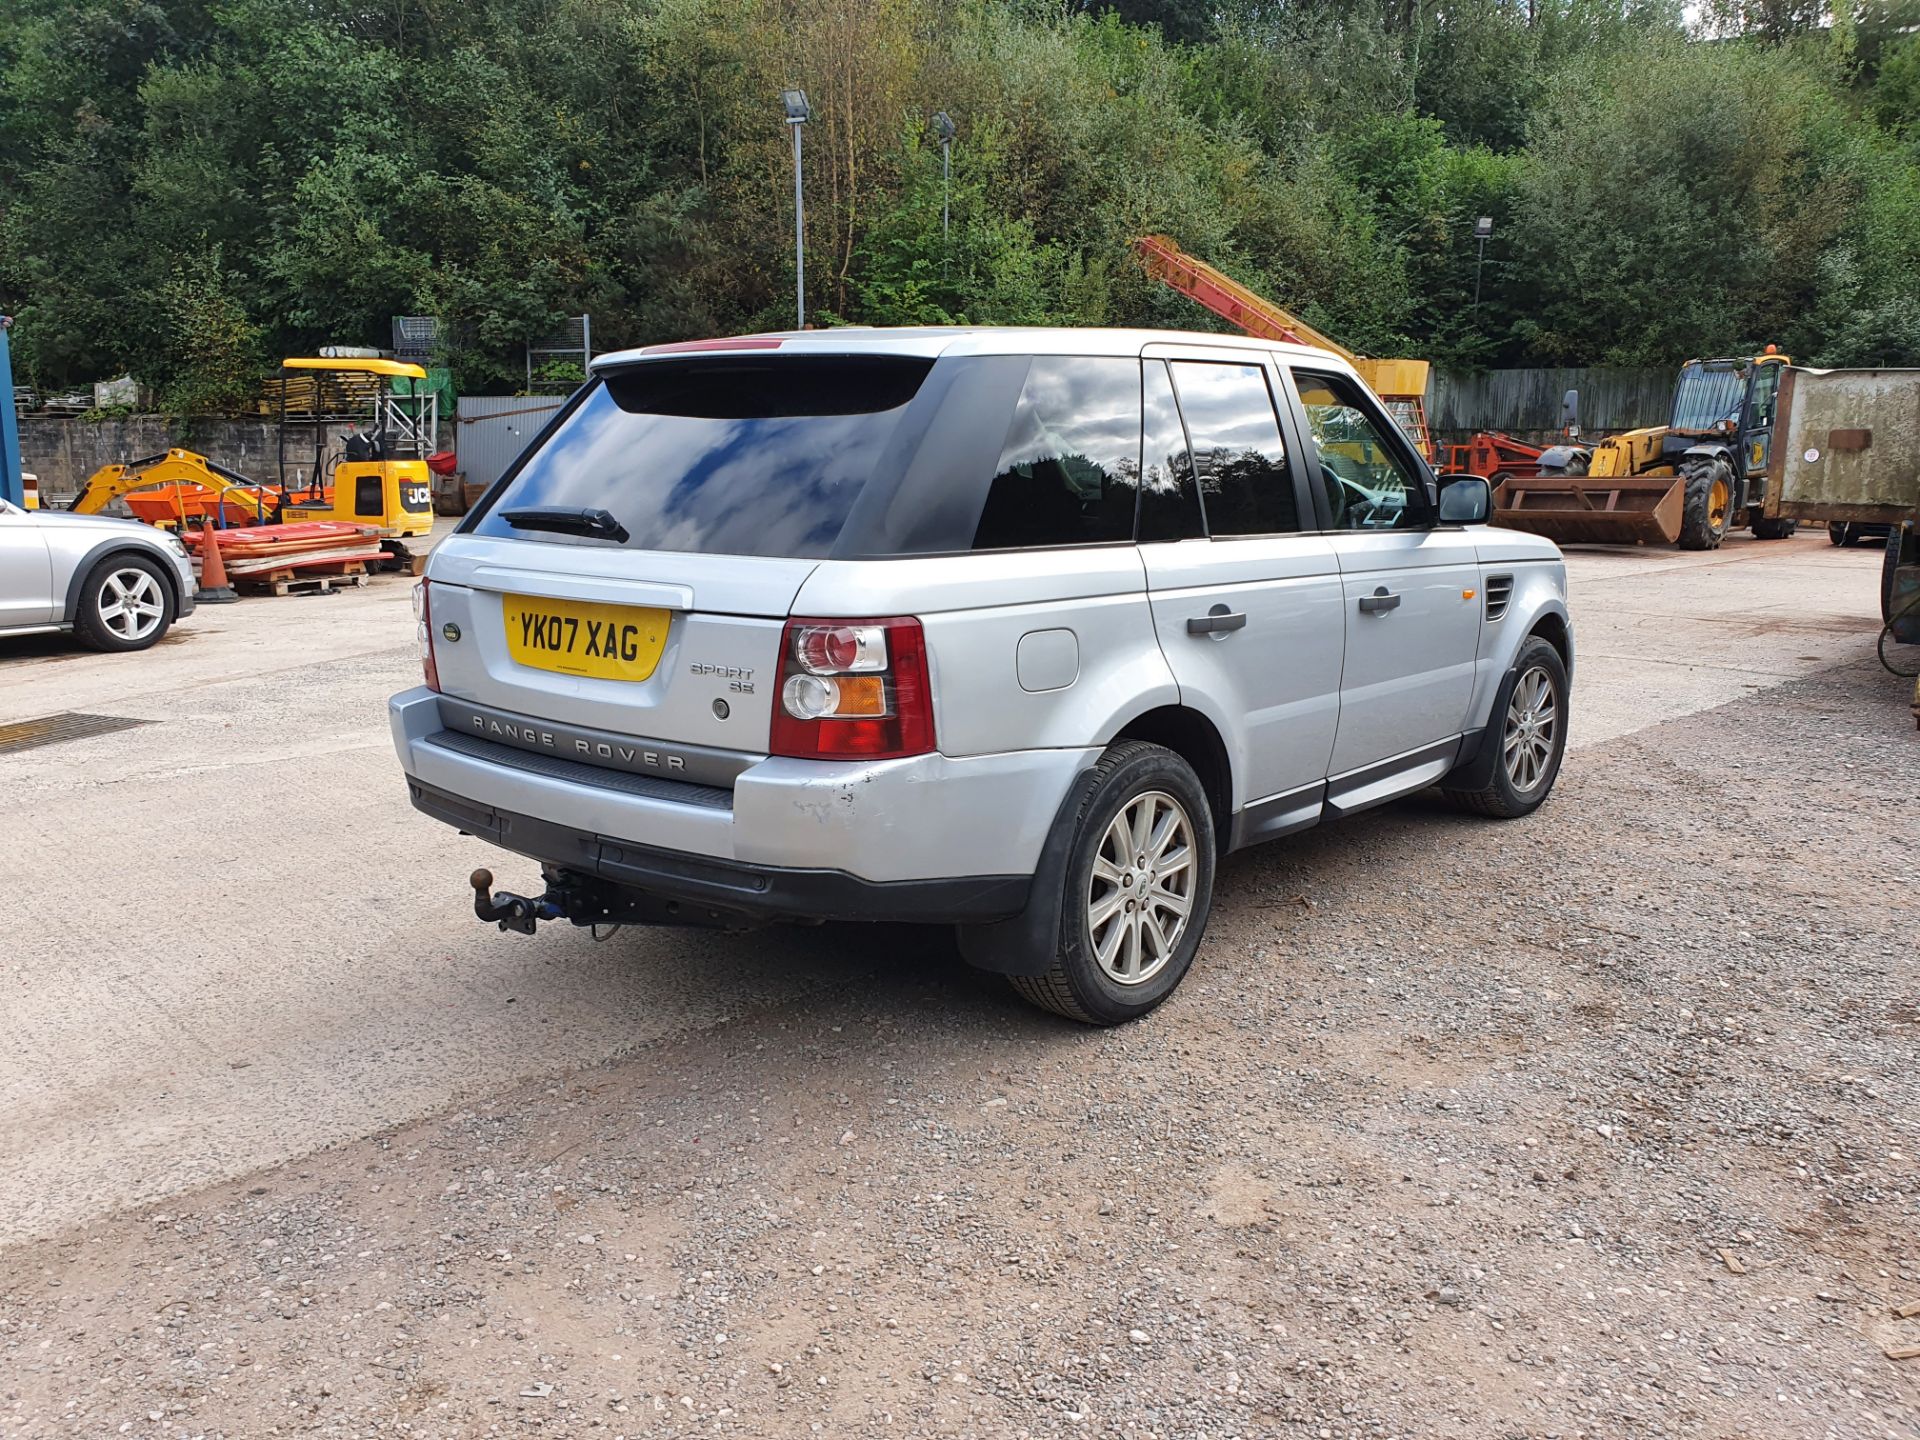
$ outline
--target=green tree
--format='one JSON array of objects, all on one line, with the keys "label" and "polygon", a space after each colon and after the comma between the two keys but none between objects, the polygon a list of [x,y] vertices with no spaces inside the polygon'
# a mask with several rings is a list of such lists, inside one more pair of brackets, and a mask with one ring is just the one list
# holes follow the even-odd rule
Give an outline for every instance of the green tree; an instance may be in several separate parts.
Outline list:
[{"label": "green tree", "polygon": [[[918,6],[907,0],[478,0],[369,6],[362,0],[16,0],[0,9],[0,303],[17,315],[16,354],[37,382],[61,388],[131,369],[181,406],[231,404],[273,355],[383,341],[393,313],[439,315],[461,386],[519,386],[526,340],[585,310],[605,346],[788,324],[791,300],[791,160],[777,90],[805,87],[809,309],[826,321],[1009,320],[1217,327],[1214,318],[1144,276],[1128,246],[1161,231],[1360,350],[1474,364],[1649,362],[1776,339],[1807,355],[1913,360],[1920,173],[1920,0],[1858,0],[1820,34],[1797,2],[1710,11],[1711,40],[1688,35],[1681,0],[1218,0],[998,0]],[[952,241],[939,236],[937,166],[924,129],[935,108],[958,120]],[[1494,218],[1478,306],[1472,224]]]},{"label": "green tree", "polygon": [[166,377],[160,402],[170,411],[186,413],[227,409],[244,402],[256,389],[266,370],[261,345],[262,329],[250,320],[243,304],[233,294],[217,247],[180,262],[158,288],[157,299],[161,351],[155,369]]}]

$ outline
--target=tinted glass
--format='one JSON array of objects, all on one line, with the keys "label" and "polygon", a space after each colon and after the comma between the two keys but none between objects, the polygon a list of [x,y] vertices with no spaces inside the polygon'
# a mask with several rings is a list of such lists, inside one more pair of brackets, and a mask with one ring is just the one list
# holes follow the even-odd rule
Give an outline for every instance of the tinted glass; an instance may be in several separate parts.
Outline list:
[{"label": "tinted glass", "polygon": [[1092,544],[1132,540],[1138,483],[1141,418],[1140,365],[1137,360],[1082,357],[1038,357],[1032,360],[974,536],[973,549],[1026,548]]},{"label": "tinted glass", "polygon": [[929,361],[889,356],[650,362],[610,374],[591,388],[471,528],[474,533],[558,544],[610,545],[611,541],[514,528],[501,517],[506,510],[540,507],[605,508],[629,531],[628,548],[763,556],[818,557],[827,555],[930,366]]},{"label": "tinted glass", "polygon": [[1296,372],[1294,377],[1317,451],[1334,529],[1405,529],[1421,521],[1418,478],[1404,459],[1385,441],[1386,424],[1346,378]]},{"label": "tinted glass", "polygon": [[1143,462],[1138,537],[1142,543],[1196,538],[1205,534],[1186,436],[1165,361],[1149,360],[1143,366]]},{"label": "tinted glass", "polygon": [[1171,367],[1189,439],[1209,534],[1217,537],[1285,533],[1299,530],[1294,488],[1263,366],[1177,361]]}]

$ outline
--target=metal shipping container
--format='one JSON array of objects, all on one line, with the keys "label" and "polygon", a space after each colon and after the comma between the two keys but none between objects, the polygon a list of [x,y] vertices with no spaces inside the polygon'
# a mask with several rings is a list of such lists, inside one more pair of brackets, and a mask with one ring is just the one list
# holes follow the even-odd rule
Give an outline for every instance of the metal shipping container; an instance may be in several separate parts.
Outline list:
[{"label": "metal shipping container", "polygon": [[1920,516],[1920,369],[1813,369],[1790,366],[1782,380],[1778,401],[1779,420],[1770,462],[1765,514],[1807,520],[1894,524]]},{"label": "metal shipping container", "polygon": [[[1816,521],[1886,525],[1889,529],[1881,580],[1881,613],[1887,639],[1920,645],[1920,368],[1821,370],[1791,367],[1783,378],[1765,502],[1766,514]],[[1915,719],[1920,722],[1920,689],[1915,687]]]}]

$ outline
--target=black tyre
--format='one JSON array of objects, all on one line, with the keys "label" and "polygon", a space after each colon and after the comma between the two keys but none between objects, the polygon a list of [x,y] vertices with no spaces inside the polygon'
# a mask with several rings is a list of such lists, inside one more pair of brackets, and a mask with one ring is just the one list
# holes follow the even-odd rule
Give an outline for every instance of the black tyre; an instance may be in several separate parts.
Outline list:
[{"label": "black tyre", "polygon": [[1190,967],[1209,919],[1216,853],[1212,813],[1204,789],[1189,764],[1172,750],[1141,741],[1122,741],[1109,748],[1096,765],[1096,777],[1071,824],[1060,925],[1050,966],[1043,974],[1008,976],[1012,989],[1036,1005],[1091,1025],[1114,1025],[1145,1015],[1172,994]]},{"label": "black tyre", "polygon": [[1770,518],[1756,514],[1751,521],[1751,529],[1756,538],[1762,540],[1777,540],[1790,538],[1797,532],[1798,520],[1789,518]]},{"label": "black tyre", "polygon": [[1497,695],[1484,743],[1496,747],[1490,776],[1481,788],[1469,790],[1442,785],[1447,798],[1463,809],[1498,818],[1517,818],[1538,809],[1552,790],[1564,753],[1567,733],[1569,684],[1566,668],[1558,651],[1547,641],[1536,636],[1527,640]]},{"label": "black tyre", "polygon": [[175,618],[176,607],[172,592],[158,562],[137,554],[121,554],[99,561],[84,582],[74,623],[75,634],[83,643],[96,650],[118,652],[144,650],[163,638]]},{"label": "black tyre", "polygon": [[1826,528],[1830,545],[1837,547],[1848,546],[1857,543],[1858,538],[1850,525],[1840,522],[1830,522]]},{"label": "black tyre", "polygon": [[1890,529],[1883,558],[1880,593],[1882,619],[1884,624],[1891,624],[1893,617],[1893,599],[1894,575],[1901,562],[1903,536],[1904,532],[1902,526],[1896,525]]},{"label": "black tyre", "polygon": [[1681,462],[1680,473],[1685,482],[1681,528],[1677,543],[1679,548],[1689,550],[1711,550],[1719,547],[1727,532],[1732,510],[1733,480],[1731,469],[1723,456],[1687,458]]}]

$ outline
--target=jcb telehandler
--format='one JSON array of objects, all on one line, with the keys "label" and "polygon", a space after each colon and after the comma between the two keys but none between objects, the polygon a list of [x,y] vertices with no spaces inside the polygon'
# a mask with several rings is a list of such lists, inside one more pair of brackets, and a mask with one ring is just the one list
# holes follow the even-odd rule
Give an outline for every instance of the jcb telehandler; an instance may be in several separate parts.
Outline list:
[{"label": "jcb telehandler", "polygon": [[[1547,536],[1561,543],[1676,543],[1685,550],[1717,549],[1731,524],[1747,524],[1759,540],[1783,539],[1794,534],[1798,520],[1766,516],[1763,508],[1780,379],[1790,359],[1770,346],[1756,357],[1688,361],[1679,372],[1668,425],[1630,431],[1588,444],[1570,441],[1542,452],[1539,476],[1507,479],[1495,490],[1495,523]],[[1569,391],[1564,419],[1568,435],[1577,435],[1577,394]]]}]

